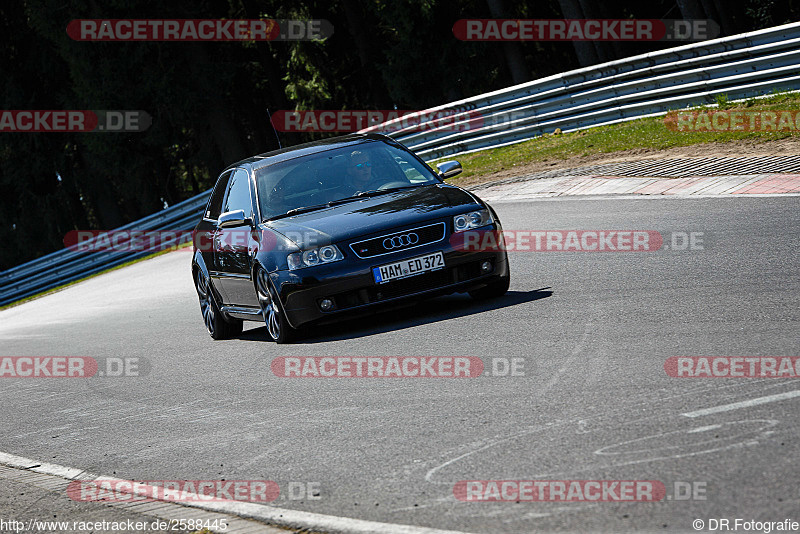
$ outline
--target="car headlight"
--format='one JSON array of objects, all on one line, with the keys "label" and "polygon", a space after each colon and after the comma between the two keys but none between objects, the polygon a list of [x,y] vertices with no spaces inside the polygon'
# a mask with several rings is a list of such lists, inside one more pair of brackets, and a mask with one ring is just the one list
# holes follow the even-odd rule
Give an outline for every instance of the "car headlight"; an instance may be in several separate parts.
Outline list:
[{"label": "car headlight", "polygon": [[494,222],[490,213],[487,209],[483,209],[456,216],[453,218],[455,232],[460,232],[488,225]]},{"label": "car headlight", "polygon": [[294,270],[317,265],[334,262],[344,259],[343,255],[336,245],[328,245],[321,247],[307,250],[290,254],[287,257],[287,262],[290,270]]}]

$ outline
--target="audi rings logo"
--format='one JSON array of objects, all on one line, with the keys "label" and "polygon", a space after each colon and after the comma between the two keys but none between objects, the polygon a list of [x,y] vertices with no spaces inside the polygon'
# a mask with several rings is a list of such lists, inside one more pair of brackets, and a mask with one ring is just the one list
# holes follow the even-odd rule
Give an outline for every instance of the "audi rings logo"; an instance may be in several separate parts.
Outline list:
[{"label": "audi rings logo", "polygon": [[382,243],[385,250],[390,250],[410,246],[419,242],[419,236],[413,232],[407,234],[399,235],[384,239]]}]

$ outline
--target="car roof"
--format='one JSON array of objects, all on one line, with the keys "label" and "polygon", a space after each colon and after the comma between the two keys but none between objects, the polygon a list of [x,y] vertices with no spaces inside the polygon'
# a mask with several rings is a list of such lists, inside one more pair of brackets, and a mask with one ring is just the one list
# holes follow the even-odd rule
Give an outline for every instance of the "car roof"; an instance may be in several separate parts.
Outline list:
[{"label": "car roof", "polygon": [[374,141],[390,142],[395,145],[399,144],[394,139],[382,134],[369,133],[365,134],[352,134],[324,139],[292,146],[250,157],[228,166],[225,170],[250,165],[254,167],[261,167],[302,156],[318,153],[337,148],[356,145]]}]

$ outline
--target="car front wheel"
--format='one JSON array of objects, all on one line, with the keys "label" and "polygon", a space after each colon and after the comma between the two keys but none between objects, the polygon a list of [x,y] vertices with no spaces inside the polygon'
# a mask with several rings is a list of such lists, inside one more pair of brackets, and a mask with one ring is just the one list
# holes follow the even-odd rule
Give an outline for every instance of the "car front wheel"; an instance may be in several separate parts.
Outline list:
[{"label": "car front wheel", "polygon": [[262,316],[266,324],[268,337],[273,341],[279,344],[291,343],[297,336],[297,331],[290,326],[286,318],[280,302],[275,291],[269,281],[267,273],[263,269],[259,269],[256,279],[256,288],[258,300],[261,308]]}]

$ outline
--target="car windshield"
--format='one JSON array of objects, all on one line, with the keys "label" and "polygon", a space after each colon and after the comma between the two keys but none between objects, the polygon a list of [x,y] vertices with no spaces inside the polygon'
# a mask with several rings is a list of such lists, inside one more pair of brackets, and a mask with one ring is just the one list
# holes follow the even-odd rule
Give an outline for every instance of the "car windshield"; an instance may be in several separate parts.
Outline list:
[{"label": "car windshield", "polygon": [[407,151],[383,142],[369,142],[341,148],[301,157],[257,169],[255,173],[262,221],[294,211],[298,212],[307,211],[301,208],[326,207],[328,203],[354,197],[378,194],[383,191],[440,183],[436,175],[428,167]]}]

